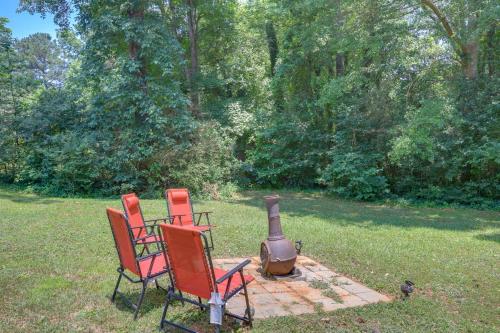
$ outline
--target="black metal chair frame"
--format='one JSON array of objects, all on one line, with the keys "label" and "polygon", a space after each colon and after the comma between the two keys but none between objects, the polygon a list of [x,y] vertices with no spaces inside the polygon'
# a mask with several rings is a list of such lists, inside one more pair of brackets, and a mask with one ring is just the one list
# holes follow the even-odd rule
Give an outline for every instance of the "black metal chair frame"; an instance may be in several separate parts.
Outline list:
[{"label": "black metal chair frame", "polygon": [[[190,204],[191,210],[191,214],[193,219],[193,223],[195,226],[199,226],[203,216],[205,216],[207,224],[210,228],[206,231],[202,231],[204,233],[208,231],[210,239],[210,244],[209,249],[214,250],[214,244],[211,227],[212,227],[210,220],[209,215],[213,213],[212,211],[194,212],[191,197],[189,190],[188,191],[188,199]],[[173,224],[176,217],[177,217],[179,221],[179,225],[183,226],[182,225],[182,217],[186,215],[170,215],[170,206],[168,201],[168,197],[167,190],[165,190],[165,198],[167,206],[167,210],[168,216],[170,220],[170,224]],[[196,219],[196,215],[198,215],[198,219]]]},{"label": "black metal chair frame", "polygon": [[[111,298],[111,302],[114,303],[116,295],[120,295],[124,302],[134,310],[134,320],[136,320],[146,292],[146,289],[149,283],[154,282],[157,289],[162,289],[168,293],[171,288],[170,286],[166,289],[160,286],[157,280],[158,278],[166,273],[170,274],[169,269],[153,275],[151,273],[155,260],[157,256],[163,255],[163,247],[160,247],[160,241],[150,242],[140,242],[149,236],[134,239],[132,229],[146,228],[146,235],[148,227],[152,228],[155,226],[150,226],[130,227],[127,218],[125,219],[129,236],[133,246],[133,253],[136,259],[136,266],[141,261],[152,258],[149,267],[147,277],[136,278],[129,276],[126,272],[120,261],[120,267],[116,268],[119,275]],[[124,294],[118,289],[121,282],[123,276],[132,283],[142,283],[142,289],[136,303],[134,303]],[[138,244],[142,245],[155,244],[157,245],[157,251],[146,255],[142,255],[143,249],[140,256],[137,256],[136,247]],[[120,257],[120,253],[118,248],[114,233],[112,232],[118,256]],[[140,267],[138,267],[138,271],[140,272]]]},{"label": "black metal chair frame", "polygon": [[[248,295],[247,285],[243,273],[243,268],[249,264],[251,260],[247,259],[229,271],[223,276],[218,279],[215,279],[214,267],[213,264],[207,238],[204,233],[199,232],[203,240],[205,252],[214,285],[215,291],[218,292],[217,284],[222,282],[228,280],[227,286],[230,286],[232,278],[236,273],[240,274],[242,285],[229,293],[229,288],[226,287],[225,293],[222,298],[224,303],[223,307],[224,315],[233,318],[240,320],[252,327],[252,315]],[[198,306],[202,310],[209,310],[210,306],[203,303],[199,296],[197,301],[187,298],[179,291],[179,295],[175,293],[175,280],[170,269],[167,273],[169,274],[171,285],[168,289],[166,302],[163,311],[160,323],[160,330],[164,330],[166,325],[172,326],[190,333],[198,333],[195,331],[182,325],[166,319],[168,308],[171,302],[177,300],[181,301],[183,306],[185,302]],[[225,308],[226,302],[232,297],[242,291],[245,297],[246,307],[244,316],[242,316],[228,312]],[[166,246],[160,231],[156,234],[160,235],[161,243],[167,261],[168,259],[168,244]],[[220,333],[220,325],[216,325],[216,332]]]}]

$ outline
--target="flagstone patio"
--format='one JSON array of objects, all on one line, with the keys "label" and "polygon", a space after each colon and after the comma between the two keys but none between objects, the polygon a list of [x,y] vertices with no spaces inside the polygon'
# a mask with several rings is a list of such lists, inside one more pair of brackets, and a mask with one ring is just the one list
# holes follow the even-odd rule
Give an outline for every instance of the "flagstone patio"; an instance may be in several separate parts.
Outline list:
[{"label": "flagstone patio", "polygon": [[[306,256],[298,256],[295,267],[302,271],[302,277],[294,281],[280,280],[273,280],[263,277],[260,271],[260,257],[251,258],[252,262],[245,268],[245,273],[254,276],[255,280],[248,287],[250,302],[255,311],[254,318],[259,319],[278,316],[298,315],[321,310],[328,311],[380,302],[390,302],[390,298],[348,278],[340,275]],[[228,302],[228,310],[237,314],[243,313],[245,308],[245,301],[243,295],[237,295]],[[214,265],[224,269],[230,269],[245,259],[243,258],[231,258],[229,259],[214,259]]]}]

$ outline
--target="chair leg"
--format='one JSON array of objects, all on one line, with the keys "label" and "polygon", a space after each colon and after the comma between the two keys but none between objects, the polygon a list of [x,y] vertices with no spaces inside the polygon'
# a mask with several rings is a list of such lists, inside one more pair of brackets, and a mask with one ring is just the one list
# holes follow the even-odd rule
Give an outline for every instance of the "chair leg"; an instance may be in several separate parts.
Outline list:
[{"label": "chair leg", "polygon": [[184,298],[182,293],[179,289],[179,293],[182,306],[186,305],[185,304]]},{"label": "chair leg", "polygon": [[222,326],[222,322],[224,318],[225,310],[225,305],[226,304],[222,305],[222,314],[221,323],[220,325],[216,324],[214,324],[215,328],[215,332],[217,333],[221,333],[220,332]]},{"label": "chair leg", "polygon": [[[199,296],[198,298],[198,302],[201,304],[202,304],[202,300]],[[203,306],[199,305],[200,310],[203,311],[204,311],[204,310]]]},{"label": "chair leg", "polygon": [[122,275],[123,274],[119,273],[119,276],[116,284],[111,298],[111,302],[114,302],[116,297],[117,292],[119,287],[120,282],[121,282]]},{"label": "chair leg", "polygon": [[251,311],[248,294],[246,283],[244,281],[243,285],[245,298],[246,306],[246,314],[248,317],[249,326],[252,327],[252,316]]},{"label": "chair leg", "polygon": [[167,312],[171,298],[172,289],[170,288],[169,288],[167,296],[166,303],[165,303],[162,315],[160,325],[160,327],[161,331],[164,327],[164,324]]},{"label": "chair leg", "polygon": [[157,279],[154,280],[156,288],[156,289],[160,289],[159,283],[158,283]]},{"label": "chair leg", "polygon": [[134,315],[134,320],[136,320],[141,306],[145,295],[148,282],[148,280],[144,280],[140,296],[139,297],[136,305],[136,309]]}]

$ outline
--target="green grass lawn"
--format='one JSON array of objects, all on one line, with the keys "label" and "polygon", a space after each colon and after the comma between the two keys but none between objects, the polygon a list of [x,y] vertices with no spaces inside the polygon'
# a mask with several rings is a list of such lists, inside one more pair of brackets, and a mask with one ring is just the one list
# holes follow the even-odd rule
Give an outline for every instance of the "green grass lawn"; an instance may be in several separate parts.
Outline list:
[{"label": "green grass lawn", "polygon": [[[303,239],[303,254],[311,257],[332,269],[381,292],[395,297],[394,302],[295,317],[285,317],[255,322],[253,332],[500,332],[499,310],[500,306],[500,213],[465,209],[405,208],[338,200],[315,194],[280,192],[282,199],[280,206],[284,232],[292,240]],[[119,200],[73,199],[50,198],[23,194],[14,190],[0,189],[0,332],[79,332],[153,332],[157,330],[163,303],[163,294],[150,286],[140,318],[134,322],[131,313],[123,304],[112,305],[109,300],[116,278],[117,257],[105,211],[106,207],[121,207]],[[261,198],[266,192],[243,192],[238,198],[226,201],[195,201],[195,210],[210,210],[214,212],[216,257],[257,256],[260,242],[266,237],[267,225],[266,212]],[[200,323],[207,318],[194,307],[175,305],[175,318],[207,328]],[[142,204],[146,219],[165,215],[166,209],[164,200],[144,200]],[[406,278],[414,281],[418,289],[408,301],[399,299],[399,286]],[[127,289],[130,295],[137,295],[137,285]],[[226,330],[245,330],[232,323]]]}]

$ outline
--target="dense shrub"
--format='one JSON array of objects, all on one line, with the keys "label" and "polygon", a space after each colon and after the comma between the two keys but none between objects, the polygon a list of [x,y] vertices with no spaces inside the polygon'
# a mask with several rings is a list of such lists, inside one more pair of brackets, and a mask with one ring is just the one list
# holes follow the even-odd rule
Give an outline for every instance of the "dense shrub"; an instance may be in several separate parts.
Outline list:
[{"label": "dense shrub", "polygon": [[377,159],[375,156],[367,157],[366,155],[354,152],[332,156],[332,162],[323,172],[320,182],[327,186],[328,190],[333,193],[343,197],[349,197],[364,200],[369,200],[382,197],[388,193],[388,186],[386,178],[382,173],[383,170],[377,166]]},{"label": "dense shrub", "polygon": [[182,151],[175,151],[165,152],[163,157],[165,170],[170,170],[164,176],[164,182],[165,186],[174,187],[187,187],[195,194],[202,195],[217,199],[221,196],[228,196],[230,191],[235,187],[232,184],[234,174],[238,168],[239,162],[234,156],[232,151],[233,141],[223,128],[216,122],[210,122],[202,125],[197,129],[193,144]]}]

